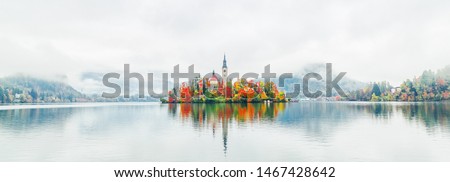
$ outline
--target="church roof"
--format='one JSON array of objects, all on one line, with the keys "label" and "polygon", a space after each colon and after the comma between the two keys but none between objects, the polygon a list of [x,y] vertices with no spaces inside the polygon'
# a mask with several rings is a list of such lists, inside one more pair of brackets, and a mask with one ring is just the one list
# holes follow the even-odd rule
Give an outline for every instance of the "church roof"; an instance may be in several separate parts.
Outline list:
[{"label": "church roof", "polygon": [[216,75],[215,74],[214,69],[212,75],[208,80],[209,81],[217,81],[218,79]]}]

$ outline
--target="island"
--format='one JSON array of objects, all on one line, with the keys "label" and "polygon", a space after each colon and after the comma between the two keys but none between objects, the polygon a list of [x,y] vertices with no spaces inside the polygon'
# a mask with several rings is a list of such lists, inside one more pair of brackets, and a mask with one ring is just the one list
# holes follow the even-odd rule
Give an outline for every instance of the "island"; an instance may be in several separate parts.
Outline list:
[{"label": "island", "polygon": [[227,68],[226,56],[224,56],[221,79],[218,78],[217,74],[213,71],[211,76],[202,78],[198,77],[190,81],[189,83],[183,82],[179,88],[175,87],[168,92],[168,97],[160,99],[162,103],[248,103],[271,102],[289,102],[290,100],[283,91],[279,91],[275,83],[270,81],[266,82],[242,78],[234,83],[230,80],[227,79],[228,67]]}]

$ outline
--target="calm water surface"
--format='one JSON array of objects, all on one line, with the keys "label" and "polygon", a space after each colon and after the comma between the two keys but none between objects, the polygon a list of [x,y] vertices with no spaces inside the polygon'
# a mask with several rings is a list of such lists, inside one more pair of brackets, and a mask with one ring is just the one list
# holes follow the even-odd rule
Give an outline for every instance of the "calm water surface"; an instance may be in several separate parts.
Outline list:
[{"label": "calm water surface", "polygon": [[154,103],[92,104],[23,106],[0,106],[0,161],[450,161],[450,103],[390,103],[300,102],[302,103],[252,104],[181,104],[175,105]]}]

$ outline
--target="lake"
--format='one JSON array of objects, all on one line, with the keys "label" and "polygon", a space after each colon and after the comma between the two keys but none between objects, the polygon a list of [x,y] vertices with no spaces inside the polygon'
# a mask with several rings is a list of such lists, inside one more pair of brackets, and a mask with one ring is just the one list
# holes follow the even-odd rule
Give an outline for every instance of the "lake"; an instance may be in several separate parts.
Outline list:
[{"label": "lake", "polygon": [[309,161],[450,161],[450,102],[411,103],[329,102],[301,102],[295,103],[229,104],[171,104],[149,103],[101,103],[58,105],[24,105],[0,106],[0,161]]}]

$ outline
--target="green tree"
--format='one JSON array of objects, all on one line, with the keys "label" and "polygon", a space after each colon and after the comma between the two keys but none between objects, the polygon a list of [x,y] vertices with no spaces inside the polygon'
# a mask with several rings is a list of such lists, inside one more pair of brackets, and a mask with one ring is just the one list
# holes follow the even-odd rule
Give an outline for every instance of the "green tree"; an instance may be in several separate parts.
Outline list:
[{"label": "green tree", "polygon": [[175,87],[171,90],[173,90],[173,94],[176,96],[178,96],[178,93],[176,87]]},{"label": "green tree", "polygon": [[37,89],[32,89],[30,93],[30,95],[32,98],[33,102],[37,101],[38,99],[39,94],[38,93],[36,90]]},{"label": "green tree", "polygon": [[376,93],[373,93],[370,101],[376,102],[379,101],[379,97],[374,94]]},{"label": "green tree", "polygon": [[5,98],[4,94],[4,90],[3,87],[0,87],[0,103],[4,103],[4,98]]},{"label": "green tree", "polygon": [[5,103],[13,103],[14,99],[14,95],[13,95],[11,90],[7,89],[4,91],[6,91],[4,95],[6,96],[5,101]]},{"label": "green tree", "polygon": [[442,95],[440,94],[436,94],[434,98],[435,101],[441,101],[442,99]]},{"label": "green tree", "polygon": [[387,92],[387,95],[383,97],[385,98],[382,100],[387,101],[393,101],[394,99],[393,95],[391,94],[393,93]]},{"label": "green tree", "polygon": [[380,96],[381,95],[381,91],[380,88],[376,82],[373,86],[372,92],[372,96],[374,93],[376,96]]}]

